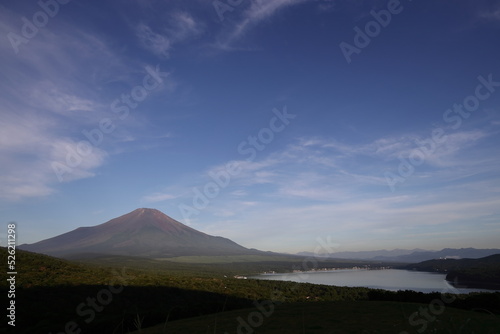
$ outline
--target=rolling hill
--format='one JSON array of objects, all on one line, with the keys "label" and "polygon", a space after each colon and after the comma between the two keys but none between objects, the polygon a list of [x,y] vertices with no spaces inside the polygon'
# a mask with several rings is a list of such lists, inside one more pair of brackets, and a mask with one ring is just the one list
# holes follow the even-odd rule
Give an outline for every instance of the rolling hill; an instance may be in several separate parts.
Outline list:
[{"label": "rolling hill", "polygon": [[[16,323],[15,333],[61,333],[72,327],[74,333],[127,333],[136,329],[140,333],[218,333],[226,332],[263,333],[331,333],[332,328],[340,333],[385,333],[416,332],[424,313],[413,323],[408,320],[410,315],[434,310],[431,305],[443,297],[440,293],[425,294],[411,291],[387,291],[356,287],[340,287],[291,282],[236,279],[229,275],[227,267],[201,264],[181,264],[134,257],[135,262],[130,266],[113,262],[117,267],[89,265],[18,250],[15,256],[19,263],[19,274],[16,281],[16,314],[19,320],[30,319]],[[499,293],[457,295],[442,314],[431,313],[434,320],[427,323],[427,331],[438,333],[497,333],[500,324]],[[241,322],[239,318],[252,324],[257,322],[262,325],[238,331]],[[0,293],[7,294],[10,283],[5,280],[0,283]],[[0,261],[7,262],[8,250],[0,246]],[[5,321],[0,326],[0,333],[12,331]],[[262,324],[259,315],[260,309],[264,304],[271,313],[262,314]],[[150,266],[138,267],[144,261],[150,261]],[[473,312],[487,309],[487,313]]]},{"label": "rolling hill", "polygon": [[497,254],[477,259],[444,259],[430,260],[415,264],[411,264],[404,267],[405,269],[433,272],[441,272],[447,274],[446,279],[454,285],[463,287],[491,289],[500,290],[500,254]]}]

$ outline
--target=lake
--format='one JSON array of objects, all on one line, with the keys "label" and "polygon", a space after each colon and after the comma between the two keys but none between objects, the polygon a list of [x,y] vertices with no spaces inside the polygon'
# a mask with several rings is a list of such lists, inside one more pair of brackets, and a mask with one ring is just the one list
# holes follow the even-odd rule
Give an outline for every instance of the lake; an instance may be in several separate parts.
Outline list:
[{"label": "lake", "polygon": [[493,292],[494,290],[463,288],[455,288],[445,280],[446,274],[414,271],[390,269],[375,270],[355,269],[344,269],[340,270],[301,272],[282,274],[264,274],[250,277],[258,279],[290,281],[339,286],[358,287],[364,287],[394,291],[401,290],[411,290],[428,293],[433,291],[437,292],[456,293],[485,292]]}]

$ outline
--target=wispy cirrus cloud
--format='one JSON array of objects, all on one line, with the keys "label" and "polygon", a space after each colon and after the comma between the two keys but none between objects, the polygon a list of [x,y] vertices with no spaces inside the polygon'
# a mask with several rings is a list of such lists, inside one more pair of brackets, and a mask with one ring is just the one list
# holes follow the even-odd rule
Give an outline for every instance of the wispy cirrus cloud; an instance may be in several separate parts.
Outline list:
[{"label": "wispy cirrus cloud", "polygon": [[203,32],[202,24],[195,20],[192,15],[186,12],[176,12],[168,17],[168,26],[164,27],[160,23],[158,28],[154,28],[150,25],[140,22],[135,28],[135,33],[142,47],[161,58],[169,58],[171,50],[175,44],[180,43],[188,39],[198,35]]},{"label": "wispy cirrus cloud", "polygon": [[158,192],[143,197],[142,200],[146,202],[151,203],[162,202],[168,200],[174,199],[178,196],[168,193],[164,193]]},{"label": "wispy cirrus cloud", "polygon": [[[424,198],[420,195],[375,197],[355,200],[348,198],[341,202],[319,203],[303,205],[280,205],[266,206],[264,202],[252,210],[243,210],[244,214],[233,216],[231,225],[233,229],[226,231],[230,237],[252,247],[261,248],[267,244],[272,244],[273,239],[281,244],[290,245],[290,250],[305,234],[313,242],[318,236],[329,235],[348,244],[343,246],[348,249],[354,246],[363,248],[363,243],[381,238],[393,241],[396,236],[400,242],[399,247],[404,248],[406,243],[412,239],[415,233],[453,233],[452,235],[428,237],[428,244],[446,247],[458,241],[467,243],[467,239],[453,234],[457,231],[463,232],[466,227],[461,223],[472,220],[482,228],[467,234],[472,238],[484,238],[485,242],[492,243],[500,231],[499,223],[487,225],[489,221],[484,212],[498,212],[498,192],[488,200],[481,199],[471,200],[465,198],[443,201],[442,196],[448,196],[450,189],[444,189]],[[256,227],[251,231],[246,230],[244,234],[238,232],[238,227],[250,224]],[[225,229],[224,223],[209,226],[214,233],[218,228]],[[260,232],[264,227],[267,232],[265,237]],[[283,226],[294,233],[283,232]],[[235,211],[242,210],[239,206]],[[310,244],[314,250],[314,243]]]},{"label": "wispy cirrus cloud", "polygon": [[93,111],[102,107],[94,101],[87,98],[81,97],[71,92],[69,93],[65,92],[58,87],[51,81],[41,81],[33,87],[29,93],[29,97],[28,101],[34,101],[31,103],[33,107],[46,109],[51,112],[67,115],[76,111]]},{"label": "wispy cirrus cloud", "polygon": [[168,30],[174,42],[180,42],[185,40],[199,35],[203,33],[204,26],[201,22],[197,20],[190,14],[186,12],[176,12],[171,15],[171,28]]},{"label": "wispy cirrus cloud", "polygon": [[285,8],[306,2],[308,0],[257,0],[251,2],[251,5],[245,9],[238,22],[235,27],[231,27],[231,32],[224,35],[216,44],[218,48],[225,50],[230,50],[234,49],[233,43],[244,36],[248,31],[265,20],[270,18]]},{"label": "wispy cirrus cloud", "polygon": [[[419,135],[410,135],[403,137],[391,137],[379,138],[367,143],[340,143],[335,139],[323,137],[303,137],[281,150],[272,152],[260,160],[252,161],[243,160],[233,162],[239,165],[240,172],[231,176],[230,181],[219,193],[216,200],[223,199],[229,202],[240,203],[256,197],[263,199],[302,201],[302,204],[308,203],[353,201],[369,198],[373,192],[387,191],[387,182],[384,176],[384,171],[399,166],[398,155],[407,154],[417,147]],[[436,148],[435,153],[427,158],[427,166],[415,174],[415,181],[422,182],[432,188],[439,184],[447,184],[451,182],[457,182],[472,175],[480,175],[494,171],[495,164],[500,163],[500,158],[491,157],[491,150],[481,152],[480,145],[483,138],[493,134],[484,130],[466,130],[448,135],[446,142]],[[202,191],[205,184],[213,181],[210,175],[220,175],[226,171],[226,163],[204,170],[200,175],[188,178],[196,181],[183,186],[177,184],[180,196],[172,197],[171,189],[164,193],[153,194],[145,198],[174,203],[191,203],[193,196],[192,187],[197,187]],[[474,161],[468,160],[471,151],[476,151],[479,157]]]},{"label": "wispy cirrus cloud", "polygon": [[235,39],[240,36],[246,32],[250,28],[254,25],[258,24],[263,20],[271,17],[277,13],[278,11],[290,6],[292,6],[307,1],[305,0],[259,0],[252,2],[250,7],[245,13],[242,21],[238,25],[233,35]]},{"label": "wispy cirrus cloud", "polygon": [[497,4],[496,6],[492,6],[490,9],[486,10],[481,10],[478,15],[479,18],[483,20],[490,21],[500,21],[500,5]]},{"label": "wispy cirrus cloud", "polygon": [[[0,122],[2,129],[0,136],[0,176],[0,186],[2,190],[0,197],[9,200],[19,200],[25,198],[46,196],[55,192],[55,186],[58,182],[52,166],[52,162],[57,161],[65,162],[70,149],[76,147],[77,142],[69,137],[58,135],[59,128],[63,123],[29,111],[16,109],[15,111],[9,110],[4,106],[1,110],[3,117]],[[74,180],[94,176],[92,170],[103,164],[107,154],[99,148],[94,148],[82,161],[72,168],[72,172],[66,176],[66,181]]]},{"label": "wispy cirrus cloud", "polygon": [[[41,29],[38,34],[27,43],[22,45],[19,53],[15,55],[8,39],[0,39],[0,48],[3,52],[4,67],[0,70],[5,80],[0,81],[0,112],[2,116],[0,120],[0,178],[1,198],[14,201],[32,197],[43,197],[54,193],[58,190],[59,181],[53,167],[54,161],[67,165],[68,156],[72,156],[71,173],[64,174],[64,182],[95,176],[95,170],[104,164],[109,155],[100,147],[94,146],[79,159],[71,152],[75,150],[80,142],[87,139],[81,132],[99,126],[99,121],[110,114],[109,105],[111,101],[103,98],[100,90],[112,79],[125,81],[129,79],[122,73],[130,73],[120,55],[109,47],[102,36],[93,35],[67,24],[63,16],[53,23],[68,29]],[[1,27],[9,31],[16,31],[18,23],[9,19],[3,20],[9,13],[0,13]],[[89,66],[82,67],[83,62]]]},{"label": "wispy cirrus cloud", "polygon": [[152,30],[152,28],[147,25],[143,23],[137,25],[135,33],[140,42],[143,47],[159,57],[168,58],[171,47],[171,43],[170,39],[166,36],[156,32]]}]

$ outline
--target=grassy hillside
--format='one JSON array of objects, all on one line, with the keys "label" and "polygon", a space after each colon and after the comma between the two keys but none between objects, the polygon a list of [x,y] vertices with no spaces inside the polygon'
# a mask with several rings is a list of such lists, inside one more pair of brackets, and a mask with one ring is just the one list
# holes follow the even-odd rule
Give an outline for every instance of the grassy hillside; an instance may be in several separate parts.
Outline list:
[{"label": "grassy hillside", "polygon": [[[312,268],[311,262],[307,262],[305,267],[303,257],[284,255],[268,254],[270,255],[243,255],[221,256],[185,256],[169,258],[147,258],[120,256],[100,255],[93,255],[93,257],[78,257],[73,260],[85,264],[103,265],[107,267],[121,267],[126,266],[132,268],[140,268],[141,270],[157,272],[160,271],[168,271],[168,274],[205,276],[222,275],[230,276],[239,275],[253,275],[268,271],[285,272],[290,272],[294,270],[307,270]],[[315,268],[351,268],[355,266],[365,266],[373,268],[389,266],[389,264],[380,262],[372,261],[337,259],[317,259]]]},{"label": "grassy hillside", "polygon": [[265,311],[272,311],[268,316],[262,315],[262,324],[259,316],[248,317],[259,310],[253,308],[208,315],[175,321],[166,321],[156,326],[135,331],[130,334],[154,334],[239,333],[248,333],[253,330],[257,333],[277,334],[288,333],[305,333],[309,334],[330,333],[399,333],[403,331],[410,333],[426,332],[431,333],[448,333],[452,334],[463,333],[497,333],[500,326],[500,319],[493,315],[484,314],[449,308],[433,320],[423,323],[423,318],[414,319],[418,324],[412,326],[409,320],[411,314],[423,306],[423,304],[367,301],[345,302],[294,303],[278,305],[273,308],[268,306]]},{"label": "grassy hillside", "polygon": [[248,263],[277,261],[284,262],[296,262],[302,260],[297,257],[293,256],[279,255],[228,255],[224,256],[183,256],[167,258],[156,258],[155,260],[176,262],[183,263],[196,263],[201,264],[206,263],[210,264],[223,263]]},{"label": "grassy hillside", "polygon": [[500,254],[497,254],[478,259],[444,259],[425,261],[420,263],[409,265],[405,268],[415,270],[447,273],[446,279],[456,285],[478,288],[496,289],[500,289]]},{"label": "grassy hillside", "polygon": [[[125,333],[140,327],[146,328],[158,324],[164,324],[168,317],[168,323],[203,316],[212,317],[218,314],[223,318],[228,311],[244,310],[242,314],[248,314],[247,310],[255,307],[254,302],[272,301],[276,308],[276,322],[291,316],[290,321],[300,316],[292,312],[302,309],[302,317],[323,317],[339,311],[333,307],[342,308],[343,302],[367,313],[366,317],[380,318],[379,322],[393,323],[392,315],[378,312],[381,306],[360,302],[386,301],[403,308],[405,313],[419,311],[414,305],[406,312],[407,302],[419,302],[422,307],[427,307],[432,300],[440,298],[439,294],[426,294],[409,291],[393,292],[363,288],[350,288],[275,281],[234,279],[231,274],[266,268],[290,268],[297,263],[291,262],[267,261],[261,262],[196,264],[125,257],[104,257],[94,258],[91,263],[77,263],[28,252],[18,251],[16,255],[18,269],[16,294],[17,316],[16,333],[64,333],[66,326],[92,333]],[[500,314],[500,293],[460,296],[446,308],[460,307],[467,310],[480,308]],[[345,312],[336,320],[346,323],[359,321],[359,312],[351,314]],[[0,283],[0,293],[7,293],[6,280]],[[6,261],[6,251],[3,247],[0,251],[2,261]],[[468,317],[475,319],[480,316],[475,312],[469,312]],[[234,321],[233,315],[227,314],[227,321]],[[194,329],[183,331],[187,333],[197,333]],[[334,265],[333,261],[321,264]],[[306,303],[310,309],[299,305]],[[287,332],[295,332],[295,326]],[[2,322],[0,330],[7,324]]]},{"label": "grassy hillside", "polygon": [[[18,273],[16,283],[17,287],[28,288],[35,286],[49,286],[74,285],[77,281],[79,285],[86,284],[92,285],[99,284],[103,284],[111,279],[112,275],[111,271],[100,266],[94,265],[86,265],[77,263],[40,254],[24,251],[16,249],[16,265]],[[7,263],[7,249],[4,247],[0,247],[0,257],[1,263]],[[7,287],[7,282],[2,279],[0,286]]]}]

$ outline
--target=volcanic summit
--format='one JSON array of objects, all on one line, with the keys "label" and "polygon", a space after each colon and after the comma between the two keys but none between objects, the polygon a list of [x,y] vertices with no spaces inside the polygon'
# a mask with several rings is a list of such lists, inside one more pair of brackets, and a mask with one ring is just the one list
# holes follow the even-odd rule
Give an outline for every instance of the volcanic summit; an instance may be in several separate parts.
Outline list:
[{"label": "volcanic summit", "polygon": [[24,250],[62,257],[84,254],[103,254],[133,256],[150,257],[156,258],[195,255],[232,255],[263,254],[264,252],[246,248],[226,238],[206,234],[185,225],[175,220],[156,209],[141,208],[99,225],[88,227],[81,227],[61,235],[31,244],[25,244],[18,247]]}]

